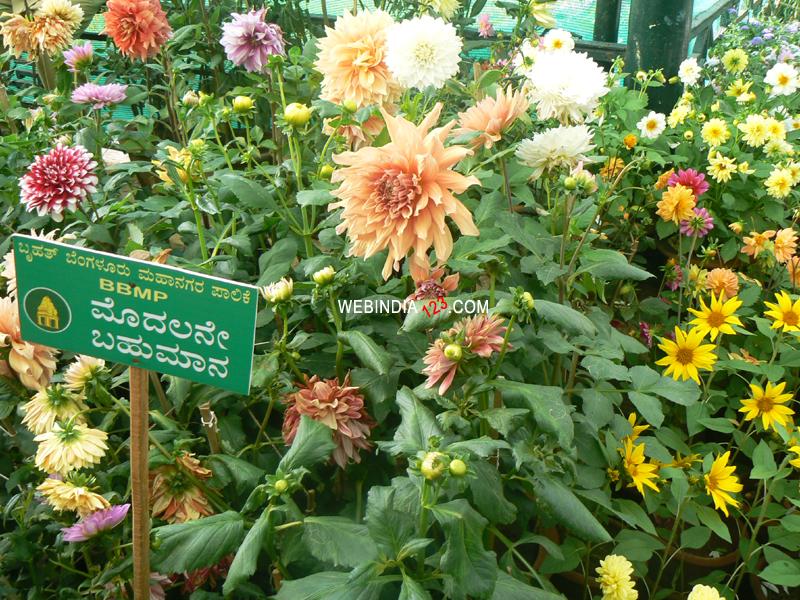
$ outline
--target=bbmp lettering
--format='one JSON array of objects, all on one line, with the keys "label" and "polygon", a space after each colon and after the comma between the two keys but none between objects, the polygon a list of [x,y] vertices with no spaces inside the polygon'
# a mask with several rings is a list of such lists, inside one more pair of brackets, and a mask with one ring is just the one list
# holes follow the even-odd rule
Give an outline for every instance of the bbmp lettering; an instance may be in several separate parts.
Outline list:
[{"label": "bbmp lettering", "polygon": [[99,281],[99,286],[101,290],[114,293],[125,296],[131,296],[134,298],[156,303],[168,299],[168,294],[165,292],[123,282],[100,278]]}]

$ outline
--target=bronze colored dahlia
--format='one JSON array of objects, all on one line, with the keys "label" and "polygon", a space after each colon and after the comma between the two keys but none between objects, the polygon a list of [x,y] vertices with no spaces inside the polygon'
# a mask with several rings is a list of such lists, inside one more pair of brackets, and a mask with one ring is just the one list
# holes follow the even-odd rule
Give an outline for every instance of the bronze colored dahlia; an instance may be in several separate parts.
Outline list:
[{"label": "bronze colored dahlia", "polygon": [[440,114],[443,105],[439,102],[418,126],[402,117],[394,117],[381,108],[392,141],[382,147],[365,147],[355,152],[346,152],[334,156],[334,162],[345,167],[333,172],[332,181],[341,183],[332,193],[340,200],[329,205],[329,209],[343,208],[338,233],[346,232],[351,243],[348,255],[368,258],[388,248],[388,254],[382,273],[387,280],[394,269],[399,271],[401,261],[413,250],[408,269],[416,280],[423,279],[430,268],[428,252],[432,246],[440,263],[446,261],[452,251],[453,239],[445,217],[450,216],[463,235],[479,235],[470,211],[453,195],[481,182],[476,177],[463,175],[452,169],[461,159],[471,154],[471,150],[458,145],[445,147],[444,143],[455,122],[430,131]]},{"label": "bronze colored dahlia", "polygon": [[421,280],[415,282],[416,286],[415,291],[407,297],[407,300],[418,301],[428,299],[436,299],[446,297],[457,288],[460,277],[459,273],[452,274],[442,278],[445,272],[445,268],[439,268],[429,273]]},{"label": "bronze colored dahlia", "polygon": [[291,445],[296,435],[301,420],[301,416],[305,415],[328,426],[333,432],[333,439],[336,445],[333,454],[333,460],[342,468],[346,467],[348,460],[352,459],[356,463],[360,462],[359,449],[370,450],[373,445],[367,440],[371,430],[376,424],[364,408],[364,399],[358,387],[350,386],[350,377],[349,372],[342,384],[337,378],[322,380],[317,376],[307,378],[298,391],[287,395],[286,399],[287,407],[282,430],[284,439],[287,445]]},{"label": "bronze colored dahlia", "polygon": [[518,118],[527,112],[530,104],[524,93],[498,88],[495,97],[488,96],[466,111],[458,114],[460,127],[453,131],[454,135],[463,135],[477,132],[481,133],[470,142],[472,146],[476,148],[482,145],[486,148],[490,148],[501,139],[503,132],[513,125]]},{"label": "bronze colored dahlia", "polygon": [[737,274],[729,268],[716,268],[708,272],[705,283],[706,289],[715,295],[720,296],[723,301],[732,298],[738,294],[739,288],[739,283]]},{"label": "bronze colored dahlia", "polygon": [[16,375],[25,387],[36,391],[46,388],[56,368],[56,358],[58,351],[52,348],[24,341],[21,337],[17,302],[9,298],[0,298],[0,348],[9,348],[8,361],[0,361],[0,373],[11,376]]},{"label": "bronze colored dahlia", "polygon": [[35,59],[38,51],[33,35],[33,21],[21,15],[15,15],[8,13],[3,13],[1,18],[6,19],[0,28],[0,34],[3,38],[3,44],[10,49],[16,58],[20,58],[23,53],[27,53],[32,61]]},{"label": "bronze colored dahlia", "polygon": [[211,470],[204,468],[192,453],[183,453],[175,458],[175,464],[163,465],[150,472],[150,487],[152,515],[171,523],[181,523],[211,515],[214,511],[202,490],[197,486],[196,481],[208,480],[212,475]]},{"label": "bronze colored dahlia", "polygon": [[35,15],[31,31],[33,39],[40,49],[48,55],[52,55],[66,48],[72,43],[74,34],[83,19],[84,13],[80,6],[72,3],[68,0],[44,0]]}]

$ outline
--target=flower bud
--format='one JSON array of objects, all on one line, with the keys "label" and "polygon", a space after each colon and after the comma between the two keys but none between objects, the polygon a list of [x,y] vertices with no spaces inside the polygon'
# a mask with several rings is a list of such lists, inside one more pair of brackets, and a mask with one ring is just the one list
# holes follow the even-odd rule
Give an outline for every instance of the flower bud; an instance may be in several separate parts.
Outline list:
[{"label": "flower bud", "polygon": [[535,306],[535,301],[533,295],[529,292],[525,291],[521,297],[525,307],[529,310],[533,310]]},{"label": "flower bud", "polygon": [[268,303],[273,304],[284,302],[291,298],[293,291],[293,281],[288,278],[284,278],[259,289],[261,293]]},{"label": "flower bud", "polygon": [[646,80],[647,78],[647,73],[644,71],[642,71],[641,70],[637,72],[635,76],[638,81],[642,82]]},{"label": "flower bud", "polygon": [[576,178],[572,176],[567,176],[564,181],[564,186],[566,190],[571,191],[576,189],[578,184]]},{"label": "flower bud", "polygon": [[254,102],[252,98],[248,96],[236,96],[233,101],[233,109],[234,113],[241,115],[245,115],[252,111],[254,107]]},{"label": "flower bud", "polygon": [[285,479],[281,479],[276,481],[274,485],[275,490],[278,494],[282,494],[287,491],[289,487],[289,482]]},{"label": "flower bud", "polygon": [[331,282],[334,278],[336,271],[332,266],[328,266],[313,273],[312,280],[318,285],[322,286],[327,284]]},{"label": "flower bud", "polygon": [[461,477],[465,475],[467,471],[467,466],[465,462],[459,459],[455,459],[450,462],[449,466],[449,470],[452,475],[457,477]]},{"label": "flower bud", "polygon": [[206,106],[212,102],[214,97],[211,95],[201,91],[199,94],[199,106],[203,107]]},{"label": "flower bud", "polygon": [[668,79],[669,84],[673,84],[673,85],[679,82],[680,80],[678,76],[674,76]]},{"label": "flower bud", "polygon": [[463,351],[461,346],[457,344],[452,343],[445,346],[444,354],[447,359],[452,361],[457,362],[461,360],[463,356]]},{"label": "flower bud", "polygon": [[693,140],[694,136],[694,132],[690,130],[686,130],[688,131],[685,131],[683,136],[685,140],[689,141]]},{"label": "flower bud", "polygon": [[334,167],[329,164],[324,164],[320,169],[320,176],[324,179],[330,179],[334,171]]},{"label": "flower bud", "polygon": [[420,466],[420,471],[425,478],[430,481],[437,479],[442,475],[445,467],[444,463],[442,462],[443,454],[439,452],[429,452],[425,454]]},{"label": "flower bud", "polygon": [[286,107],[284,115],[286,122],[295,127],[300,127],[306,124],[311,119],[312,109],[305,105],[300,103],[291,103]]},{"label": "flower bud", "polygon": [[50,93],[52,94],[47,94],[42,97],[42,101],[44,104],[49,106],[55,103],[61,97],[57,94],[54,94]]},{"label": "flower bud", "polygon": [[200,96],[194,91],[190,90],[185,93],[182,99],[183,105],[189,107],[194,107],[199,105],[200,101]]},{"label": "flower bud", "polygon": [[356,112],[358,109],[356,102],[351,99],[343,102],[342,106],[347,112],[352,113]]},{"label": "flower bud", "polygon": [[734,222],[729,225],[730,230],[737,234],[737,235],[742,233],[744,226],[742,222]]},{"label": "flower bud", "polygon": [[638,139],[636,135],[632,134],[627,134],[623,140],[623,142],[628,150],[630,150],[636,146]]}]

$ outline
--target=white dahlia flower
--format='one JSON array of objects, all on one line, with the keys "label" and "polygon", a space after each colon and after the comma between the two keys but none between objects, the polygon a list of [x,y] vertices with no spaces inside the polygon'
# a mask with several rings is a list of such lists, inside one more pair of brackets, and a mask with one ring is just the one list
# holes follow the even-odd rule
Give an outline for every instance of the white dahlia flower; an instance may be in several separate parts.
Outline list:
[{"label": "white dahlia flower", "polygon": [[402,86],[422,90],[428,87],[441,88],[447,80],[454,76],[458,71],[462,41],[453,26],[439,18],[423,15],[393,25],[387,32],[387,48],[386,63],[396,79]]},{"label": "white dahlia flower", "polygon": [[574,168],[579,162],[587,162],[586,154],[595,148],[592,142],[593,134],[587,125],[578,126],[560,126],[535,134],[533,138],[521,141],[516,150],[516,156],[520,162],[534,169],[531,179],[537,179],[545,173],[558,168]]}]

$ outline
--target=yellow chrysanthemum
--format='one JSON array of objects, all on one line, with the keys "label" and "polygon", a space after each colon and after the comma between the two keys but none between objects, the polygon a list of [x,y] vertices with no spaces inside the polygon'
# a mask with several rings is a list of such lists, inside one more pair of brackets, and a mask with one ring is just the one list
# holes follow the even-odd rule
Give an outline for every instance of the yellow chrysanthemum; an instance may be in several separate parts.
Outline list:
[{"label": "yellow chrysanthemum", "polygon": [[736,310],[741,307],[742,303],[737,297],[733,297],[724,302],[720,296],[715,296],[712,292],[710,306],[707,306],[704,300],[700,297],[700,309],[688,309],[696,318],[689,323],[695,325],[697,330],[703,335],[710,334],[711,341],[715,340],[718,335],[723,334],[733,335],[735,332],[731,325],[743,326],[740,320],[736,315]]},{"label": "yellow chrysanthemum", "polygon": [[701,136],[704,142],[705,142],[712,147],[717,147],[723,144],[729,139],[731,134],[729,129],[725,120],[718,118],[712,118],[702,125]]},{"label": "yellow chrysanthemum", "polygon": [[743,406],[738,412],[746,413],[743,420],[750,421],[760,416],[765,430],[771,428],[776,429],[775,422],[786,428],[792,421],[791,416],[795,411],[784,405],[793,398],[793,393],[783,393],[787,383],[782,382],[777,385],[767,382],[765,389],[756,384],[750,384],[751,398],[741,400]]},{"label": "yellow chrysanthemum", "polygon": [[30,401],[25,404],[23,408],[25,415],[22,422],[35,436],[51,431],[57,421],[64,421],[75,418],[75,422],[83,424],[84,420],[77,415],[88,408],[83,404],[81,397],[59,385],[55,385],[37,392]]},{"label": "yellow chrysanthemum", "polygon": [[598,576],[596,580],[602,591],[602,600],[637,600],[639,595],[631,578],[633,571],[632,565],[624,556],[616,555],[608,555],[601,561],[596,569]]},{"label": "yellow chrysanthemum", "polygon": [[749,114],[744,122],[738,125],[739,130],[744,134],[742,138],[748,145],[758,148],[764,145],[769,138],[769,130],[767,121],[761,114]]},{"label": "yellow chrysanthemum", "polygon": [[82,477],[78,477],[75,482],[68,480],[62,480],[55,478],[48,478],[36,488],[56,511],[75,511],[81,516],[109,507],[109,502],[102,496],[92,491]]},{"label": "yellow chrysanthemum", "polygon": [[680,379],[684,380],[691,379],[700,385],[699,370],[711,371],[717,358],[713,351],[715,346],[711,344],[701,344],[705,335],[695,327],[685,334],[677,325],[675,331],[675,342],[664,337],[659,347],[667,355],[656,362],[657,365],[666,366],[665,375],[671,375],[675,380]]},{"label": "yellow chrysanthemum", "polygon": [[765,122],[767,130],[768,139],[773,140],[786,140],[786,130],[784,124],[773,117],[768,117]]},{"label": "yellow chrysanthemum", "polygon": [[726,90],[726,95],[731,97],[738,98],[746,96],[751,92],[749,92],[751,85],[752,87],[752,82],[745,82],[741,79],[736,79]]},{"label": "yellow chrysanthemum", "polygon": [[733,73],[740,73],[746,69],[749,61],[747,52],[739,48],[726,51],[721,60],[723,65],[728,72]]},{"label": "yellow chrysanthemum", "polygon": [[82,424],[69,421],[63,425],[56,423],[51,431],[37,436],[33,440],[39,443],[35,458],[36,467],[47,473],[54,473],[65,474],[70,471],[93,465],[100,461],[108,448],[106,443],[107,435],[104,431],[90,428]]},{"label": "yellow chrysanthemum", "polygon": [[774,320],[770,328],[777,329],[782,328],[783,331],[800,331],[800,299],[793,302],[788,293],[782,291],[775,294],[776,303],[765,302],[765,305],[771,310],[765,311],[764,315]]},{"label": "yellow chrysanthemum", "polygon": [[105,361],[101,359],[83,355],[79,355],[73,363],[69,365],[64,375],[65,387],[76,392],[82,392],[90,380],[94,378],[97,374],[105,369]]},{"label": "yellow chrysanthemum", "polygon": [[626,436],[623,442],[623,463],[625,469],[633,482],[627,487],[635,487],[644,497],[644,487],[645,485],[657,492],[659,491],[655,482],[650,480],[658,479],[659,466],[655,464],[645,462],[645,444],[641,444],[635,445],[633,440]]},{"label": "yellow chrysanthemum", "polygon": [[770,196],[778,199],[787,197],[792,190],[793,182],[793,174],[789,169],[776,167],[765,181],[765,185]]},{"label": "yellow chrysanthemum", "polygon": [[705,476],[706,491],[712,498],[716,509],[721,510],[727,518],[729,514],[727,506],[730,505],[736,508],[740,503],[729,494],[740,492],[743,488],[735,474],[735,466],[728,466],[728,461],[730,457],[730,451],[728,451],[718,457],[714,460],[710,470]]},{"label": "yellow chrysanthemum", "polygon": [[709,164],[708,171],[712,178],[719,183],[729,182],[732,178],[732,174],[737,171],[737,166],[735,160],[725,156],[718,152],[716,152],[708,156]]},{"label": "yellow chrysanthemum", "polygon": [[725,600],[714,587],[698,584],[692,588],[686,600]]},{"label": "yellow chrysanthemum", "polygon": [[680,184],[676,184],[664,192],[662,198],[657,204],[657,214],[665,221],[672,221],[677,224],[681,221],[690,219],[694,214],[694,209],[696,205],[696,198],[691,189]]}]

